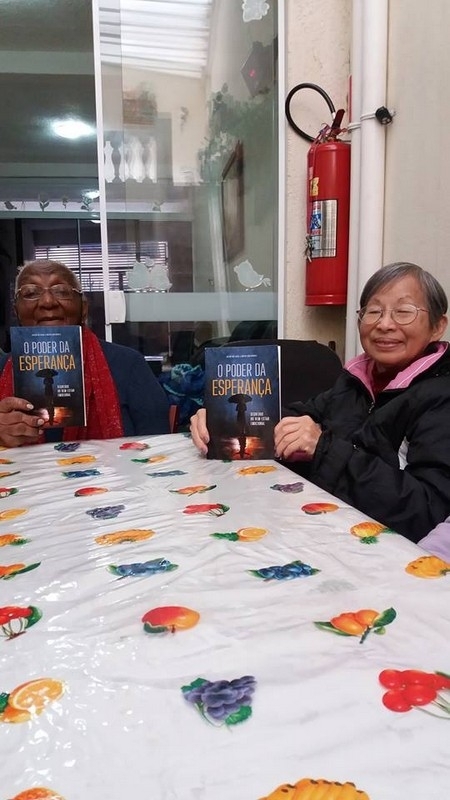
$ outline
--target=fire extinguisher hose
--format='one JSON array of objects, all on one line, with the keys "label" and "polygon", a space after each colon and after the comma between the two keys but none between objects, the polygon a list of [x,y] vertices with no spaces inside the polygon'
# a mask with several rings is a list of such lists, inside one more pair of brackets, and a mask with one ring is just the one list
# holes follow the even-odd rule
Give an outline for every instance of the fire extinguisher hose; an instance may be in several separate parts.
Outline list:
[{"label": "fire extinguisher hose", "polygon": [[[329,95],[319,85],[312,83],[300,83],[292,88],[288,94],[285,103],[285,112],[287,120],[294,131],[304,139],[310,142],[316,141],[316,137],[310,135],[301,129],[294,121],[291,114],[290,107],[291,100],[298,91],[305,89],[310,89],[319,93],[324,99],[332,115],[335,115],[335,107]],[[332,128],[334,131],[336,119],[333,121]]]}]

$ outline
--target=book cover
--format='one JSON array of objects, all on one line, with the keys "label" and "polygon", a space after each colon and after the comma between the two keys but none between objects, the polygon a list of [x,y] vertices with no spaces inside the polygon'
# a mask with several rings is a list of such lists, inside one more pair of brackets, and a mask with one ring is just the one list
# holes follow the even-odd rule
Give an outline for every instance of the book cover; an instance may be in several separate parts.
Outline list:
[{"label": "book cover", "polygon": [[274,458],[273,431],[280,418],[280,349],[277,344],[248,346],[228,346],[205,349],[205,404],[210,442],[208,448],[208,458],[239,460]]},{"label": "book cover", "polygon": [[45,428],[57,428],[69,426],[84,426],[86,422],[81,330],[81,326],[42,326],[28,327],[11,327],[11,351],[13,372],[14,394],[29,401],[34,407],[33,413],[38,413],[46,419]]}]

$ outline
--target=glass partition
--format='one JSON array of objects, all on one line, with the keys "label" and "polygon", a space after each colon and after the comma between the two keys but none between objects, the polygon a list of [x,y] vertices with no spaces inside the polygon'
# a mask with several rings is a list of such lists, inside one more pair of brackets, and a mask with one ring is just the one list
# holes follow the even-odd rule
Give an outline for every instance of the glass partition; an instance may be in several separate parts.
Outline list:
[{"label": "glass partition", "polygon": [[150,359],[167,366],[191,360],[207,340],[276,337],[278,249],[278,111],[277,70],[278,10],[276,2],[229,0],[196,0],[158,3],[126,0],[100,0],[92,6],[99,19],[93,35],[99,72],[97,83],[98,121],[103,129],[103,160],[99,159],[101,228],[106,282],[105,306],[111,339],[134,346]]},{"label": "glass partition", "polygon": [[[3,305],[0,321],[0,347],[8,349],[8,329],[14,319],[11,302],[17,265],[35,257],[62,260],[77,272],[90,301],[90,324],[98,335],[138,348],[155,368],[192,360],[206,341],[275,336],[277,327],[278,219],[278,22],[282,10],[274,0],[48,0],[16,0],[3,6],[0,33],[0,91],[5,111],[0,121],[0,275]],[[57,123],[83,122],[77,133],[57,127]]]}]

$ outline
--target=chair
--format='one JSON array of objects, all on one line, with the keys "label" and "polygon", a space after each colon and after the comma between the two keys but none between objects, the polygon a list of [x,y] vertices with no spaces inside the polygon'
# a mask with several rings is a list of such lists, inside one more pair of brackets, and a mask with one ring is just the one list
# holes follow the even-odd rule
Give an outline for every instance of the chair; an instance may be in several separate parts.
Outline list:
[{"label": "chair", "polygon": [[281,370],[281,396],[282,406],[285,407],[296,401],[304,401],[332,387],[342,369],[342,364],[337,354],[329,347],[314,340],[274,339],[250,339],[224,343],[222,347],[235,346],[246,346],[276,344],[280,346]]},{"label": "chair", "polygon": [[171,434],[177,432],[179,417],[179,406],[172,404],[169,407],[169,425]]}]

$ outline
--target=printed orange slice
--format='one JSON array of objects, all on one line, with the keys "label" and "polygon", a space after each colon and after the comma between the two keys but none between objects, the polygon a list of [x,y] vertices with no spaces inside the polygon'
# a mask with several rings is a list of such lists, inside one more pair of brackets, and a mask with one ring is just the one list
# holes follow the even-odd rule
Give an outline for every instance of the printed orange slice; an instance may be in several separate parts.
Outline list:
[{"label": "printed orange slice", "polygon": [[8,705],[12,708],[21,711],[26,711],[31,713],[40,714],[48,703],[56,700],[60,698],[64,691],[64,686],[62,682],[51,678],[39,678],[22,684],[14,689],[10,694],[8,700]]},{"label": "printed orange slice", "polygon": [[382,533],[390,531],[385,525],[377,522],[368,521],[364,521],[355,525],[350,528],[350,533],[356,537],[360,538],[361,542],[370,544],[377,541],[376,537],[377,537]]},{"label": "printed orange slice", "polygon": [[30,712],[25,710],[19,710],[7,705],[3,712],[0,716],[0,721],[4,723],[24,723],[30,721],[32,717]]},{"label": "printed orange slice", "polygon": [[443,577],[450,571],[450,563],[447,562],[436,556],[429,555],[431,556],[422,556],[414,560],[407,565],[405,569],[406,572],[416,577],[428,579]]},{"label": "printed orange slice", "polygon": [[152,530],[131,529],[129,530],[124,530],[102,535],[95,538],[96,543],[103,545],[111,545],[135,542],[145,540],[154,536],[155,532]]},{"label": "printed orange slice", "polygon": [[27,513],[28,509],[19,509],[7,509],[1,512],[0,513],[0,522],[12,520],[22,515]]},{"label": "printed orange slice", "polygon": [[54,791],[54,790],[43,787],[35,787],[24,791],[15,796],[12,800],[65,800],[62,796]]},{"label": "printed orange slice", "polygon": [[337,504],[325,502],[316,502],[312,503],[306,504],[301,507],[301,510],[308,514],[313,515],[333,512],[339,509],[339,507]]},{"label": "printed orange slice", "polygon": [[246,542],[255,541],[259,540],[268,533],[267,529],[255,527],[244,527],[237,531],[238,540]]}]

